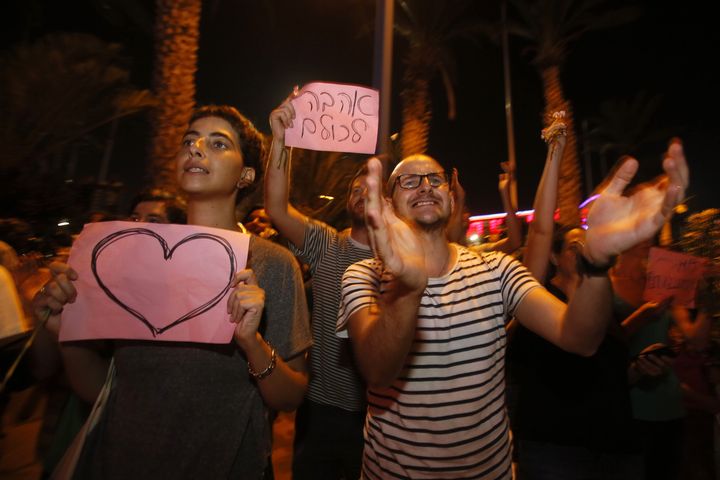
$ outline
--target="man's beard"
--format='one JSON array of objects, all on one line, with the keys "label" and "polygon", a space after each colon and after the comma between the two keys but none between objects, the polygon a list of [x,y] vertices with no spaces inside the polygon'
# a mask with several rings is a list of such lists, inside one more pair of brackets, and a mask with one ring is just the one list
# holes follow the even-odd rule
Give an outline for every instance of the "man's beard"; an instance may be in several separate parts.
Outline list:
[{"label": "man's beard", "polygon": [[444,232],[448,224],[449,217],[439,218],[433,222],[421,222],[415,221],[416,228],[421,231],[427,233],[433,233],[437,231],[442,231]]}]

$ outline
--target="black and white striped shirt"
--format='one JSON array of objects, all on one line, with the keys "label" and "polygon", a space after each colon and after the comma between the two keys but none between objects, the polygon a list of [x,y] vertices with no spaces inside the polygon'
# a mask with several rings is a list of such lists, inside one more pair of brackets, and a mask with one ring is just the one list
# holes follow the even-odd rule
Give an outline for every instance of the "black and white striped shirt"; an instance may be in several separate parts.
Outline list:
[{"label": "black and white striped shirt", "polygon": [[[521,264],[509,256],[496,252],[477,254],[457,245],[458,260],[451,272],[444,277],[430,278],[419,307],[415,340],[400,375],[389,388],[368,389],[368,410],[366,422],[363,479],[413,478],[418,479],[511,479],[511,462],[508,422],[505,407],[504,359],[506,342],[505,323],[525,295],[538,284]],[[338,321],[338,335],[347,336],[347,321],[354,312],[375,302],[383,286],[383,265],[375,259],[361,262],[349,267],[343,278],[343,294]]]},{"label": "black and white striped shirt", "polygon": [[322,404],[335,406],[349,411],[360,412],[365,409],[365,386],[355,366],[349,340],[336,337],[335,331],[340,297],[341,280],[346,268],[354,263],[372,256],[371,248],[350,238],[350,229],[340,232],[325,224],[311,219],[305,229],[303,250],[299,250],[290,244],[291,251],[310,266],[312,277],[312,292],[313,298],[311,327],[313,339],[313,344],[310,354],[310,370],[308,396],[312,401]]}]

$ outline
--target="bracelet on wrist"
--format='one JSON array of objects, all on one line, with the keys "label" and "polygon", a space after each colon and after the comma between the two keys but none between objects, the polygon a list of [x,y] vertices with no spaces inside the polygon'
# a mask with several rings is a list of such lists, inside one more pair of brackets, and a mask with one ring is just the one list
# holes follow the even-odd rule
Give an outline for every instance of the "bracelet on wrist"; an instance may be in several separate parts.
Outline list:
[{"label": "bracelet on wrist", "polygon": [[269,376],[273,371],[276,365],[276,350],[266,339],[265,342],[271,349],[271,355],[270,362],[264,370],[260,372],[256,372],[251,366],[248,360],[248,371],[251,377],[252,377],[256,380],[261,380]]}]

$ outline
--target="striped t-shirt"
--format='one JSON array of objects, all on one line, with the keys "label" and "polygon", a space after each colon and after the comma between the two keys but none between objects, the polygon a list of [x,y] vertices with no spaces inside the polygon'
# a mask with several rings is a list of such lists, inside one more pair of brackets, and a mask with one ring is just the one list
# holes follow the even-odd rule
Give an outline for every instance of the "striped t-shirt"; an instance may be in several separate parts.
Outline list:
[{"label": "striped t-shirt", "polygon": [[372,257],[370,247],[351,239],[350,230],[340,232],[321,222],[311,220],[306,227],[302,251],[290,243],[290,250],[309,266],[312,277],[312,293],[313,297],[311,326],[313,342],[309,358],[310,368],[308,398],[317,403],[335,406],[349,411],[360,412],[365,410],[365,386],[356,368],[349,340],[340,338],[335,335],[338,308],[340,303],[340,289],[342,277],[347,267],[354,263]]},{"label": "striped t-shirt", "polygon": [[[477,254],[457,245],[458,261],[447,276],[429,279],[419,308],[415,339],[399,377],[387,388],[369,389],[362,478],[371,479],[412,478],[417,479],[511,479],[511,459],[505,401],[504,362],[506,341],[504,323],[511,317],[522,298],[533,288],[539,285],[519,262],[500,252]],[[354,312],[375,302],[384,284],[382,263],[374,259],[357,263],[349,268],[343,278],[342,300],[338,321],[338,335],[347,335],[347,321]]]}]

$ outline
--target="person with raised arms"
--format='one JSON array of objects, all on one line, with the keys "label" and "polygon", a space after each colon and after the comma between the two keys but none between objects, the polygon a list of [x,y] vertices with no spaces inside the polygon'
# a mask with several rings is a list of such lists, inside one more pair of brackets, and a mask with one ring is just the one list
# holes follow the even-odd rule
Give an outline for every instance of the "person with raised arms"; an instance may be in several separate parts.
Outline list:
[{"label": "person with raised arms", "polygon": [[475,253],[446,239],[445,226],[454,207],[447,174],[436,160],[424,155],[412,155],[398,164],[388,180],[385,199],[381,191],[381,163],[370,159],[366,213],[369,237],[376,257],[350,266],[343,277],[341,306],[338,317],[338,334],[350,336],[356,361],[369,386],[363,465],[363,479],[408,478],[511,478],[511,451],[505,404],[505,323],[513,315],[523,325],[561,348],[582,355],[592,355],[603,338],[610,315],[612,292],[607,274],[614,256],[658,231],[683,195],[688,182],[688,172],[681,146],[673,145],[664,163],[667,179],[629,197],[621,195],[639,167],[634,158],[623,163],[594,204],[588,216],[589,229],[580,243],[582,279],[569,304],[564,304],[539,284],[519,262],[500,252]]}]

